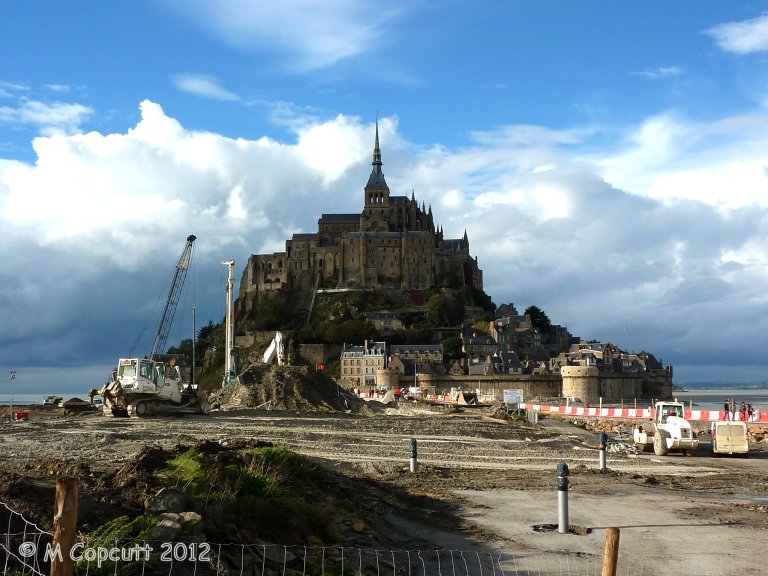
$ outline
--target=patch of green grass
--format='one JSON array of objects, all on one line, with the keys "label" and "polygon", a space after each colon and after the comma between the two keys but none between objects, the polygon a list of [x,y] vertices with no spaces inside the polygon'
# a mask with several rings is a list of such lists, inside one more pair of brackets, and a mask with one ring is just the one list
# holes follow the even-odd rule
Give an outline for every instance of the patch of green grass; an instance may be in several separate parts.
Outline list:
[{"label": "patch of green grass", "polygon": [[106,547],[121,546],[127,543],[135,541],[140,538],[146,538],[154,527],[158,522],[156,517],[149,515],[142,515],[131,519],[127,515],[123,515],[101,526],[92,532],[89,537],[89,546],[96,547]]},{"label": "patch of green grass", "polygon": [[242,462],[223,464],[194,448],[189,449],[168,460],[165,469],[159,472],[158,476],[165,485],[177,488],[185,493],[189,497],[200,502],[216,501],[221,503],[232,502],[246,496],[267,498],[287,496],[294,491],[301,495],[310,494],[315,490],[311,466],[306,458],[283,447],[262,447],[249,450],[244,453]]},{"label": "patch of green grass", "polygon": [[80,559],[76,561],[74,566],[75,572],[78,576],[86,574],[96,576],[107,575],[126,576],[136,573],[141,567],[143,557],[138,552],[132,557],[116,560],[88,558],[89,552],[103,551],[115,549],[126,551],[143,547],[149,538],[151,531],[158,524],[158,519],[151,515],[141,515],[132,519],[125,515],[117,518],[99,527],[90,534],[86,543],[75,550]]},{"label": "patch of green grass", "polygon": [[188,498],[192,509],[200,511],[209,529],[213,523],[217,528],[231,522],[260,534],[269,534],[279,542],[300,544],[313,535],[331,543],[340,536],[336,518],[341,507],[339,503],[329,501],[318,482],[317,471],[307,458],[283,447],[261,447],[247,450],[238,454],[207,454],[193,447],[168,460],[165,468],[157,474],[163,484],[180,489]]},{"label": "patch of green grass", "polygon": [[209,479],[210,463],[202,453],[191,447],[190,449],[167,461],[167,468],[159,473],[159,477],[166,483],[177,487],[186,493],[196,496],[200,494],[210,487]]},{"label": "patch of green grass", "polygon": [[289,450],[284,447],[263,447],[250,450],[246,453],[251,459],[247,469],[250,474],[270,477],[279,483],[295,483],[304,484],[311,480],[311,466],[305,457]]}]

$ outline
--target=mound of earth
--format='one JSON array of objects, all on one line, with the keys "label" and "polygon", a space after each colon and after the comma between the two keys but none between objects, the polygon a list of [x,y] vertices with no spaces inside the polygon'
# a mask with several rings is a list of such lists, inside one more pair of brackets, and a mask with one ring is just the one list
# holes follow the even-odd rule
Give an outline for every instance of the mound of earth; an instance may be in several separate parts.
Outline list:
[{"label": "mound of earth", "polygon": [[343,389],[331,378],[306,366],[277,366],[261,364],[254,364],[241,373],[230,385],[211,395],[210,400],[212,408],[226,410],[249,408],[261,408],[281,410],[297,410],[327,412],[345,411],[360,414],[371,413],[374,409],[363,400]]}]

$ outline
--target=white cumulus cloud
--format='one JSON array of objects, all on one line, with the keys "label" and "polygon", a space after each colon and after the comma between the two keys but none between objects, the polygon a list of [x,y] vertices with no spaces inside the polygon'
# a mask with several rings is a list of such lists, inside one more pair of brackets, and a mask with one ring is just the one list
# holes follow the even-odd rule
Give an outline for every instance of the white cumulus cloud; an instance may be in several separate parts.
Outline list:
[{"label": "white cumulus cloud", "polygon": [[76,132],[84,121],[91,117],[94,112],[92,108],[76,103],[53,102],[49,103],[31,100],[26,100],[15,106],[0,106],[0,124],[19,125],[26,125],[36,127],[43,134],[48,135],[56,133],[70,134]]},{"label": "white cumulus cloud", "polygon": [[723,23],[708,29],[704,32],[713,37],[721,49],[738,54],[747,54],[755,52],[762,52],[768,50],[768,14],[764,14],[756,18],[742,21]]},{"label": "white cumulus cloud", "polygon": [[362,3],[351,0],[331,0],[320,2],[309,0],[284,0],[280,2],[252,2],[248,0],[194,0],[190,2],[176,2],[178,9],[195,20],[198,25],[208,30],[222,41],[241,49],[251,50],[256,49],[268,50],[284,55],[284,60],[297,70],[305,71],[325,68],[343,60],[366,53],[385,40],[388,27],[403,9],[392,3],[386,5]]},{"label": "white cumulus cloud", "polygon": [[238,95],[222,87],[217,79],[211,76],[195,74],[177,74],[173,79],[176,86],[181,90],[188,93],[216,100],[227,101],[235,101],[241,99]]}]

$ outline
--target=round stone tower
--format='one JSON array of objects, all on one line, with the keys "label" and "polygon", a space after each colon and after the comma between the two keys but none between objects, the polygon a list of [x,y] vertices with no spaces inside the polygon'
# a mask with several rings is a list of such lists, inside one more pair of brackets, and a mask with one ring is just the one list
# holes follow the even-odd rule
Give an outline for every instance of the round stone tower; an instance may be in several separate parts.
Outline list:
[{"label": "round stone tower", "polygon": [[597,367],[593,366],[561,366],[562,382],[562,396],[578,399],[587,404],[593,404],[599,402],[600,392],[598,373]]},{"label": "round stone tower", "polygon": [[376,377],[377,387],[386,386],[388,389],[393,390],[399,387],[400,373],[396,369],[390,368],[378,368],[376,371]]}]

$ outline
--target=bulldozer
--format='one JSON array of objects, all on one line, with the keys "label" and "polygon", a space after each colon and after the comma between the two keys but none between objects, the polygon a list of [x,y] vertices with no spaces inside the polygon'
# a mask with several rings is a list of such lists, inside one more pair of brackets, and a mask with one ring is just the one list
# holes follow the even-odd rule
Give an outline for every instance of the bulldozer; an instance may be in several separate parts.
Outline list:
[{"label": "bulldozer", "polygon": [[111,380],[100,389],[94,389],[89,392],[91,403],[96,395],[102,396],[104,403],[102,410],[116,416],[136,416],[141,417],[155,415],[182,414],[208,414],[210,409],[207,397],[204,392],[189,384],[183,384],[180,368],[172,362],[167,365],[161,361],[148,358],[121,358]]}]

